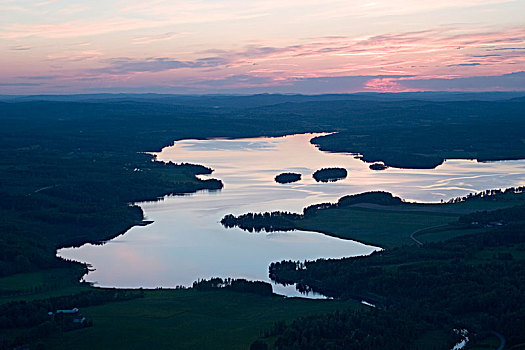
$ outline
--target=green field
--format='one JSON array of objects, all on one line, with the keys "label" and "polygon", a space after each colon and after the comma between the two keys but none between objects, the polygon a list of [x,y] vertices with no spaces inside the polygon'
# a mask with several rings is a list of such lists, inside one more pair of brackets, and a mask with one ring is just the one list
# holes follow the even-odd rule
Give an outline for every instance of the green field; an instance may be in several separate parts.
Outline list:
[{"label": "green field", "polygon": [[[100,348],[127,349],[169,348],[198,349],[247,349],[251,343],[259,338],[262,332],[270,328],[276,322],[283,321],[287,322],[302,316],[348,309],[367,309],[362,305],[354,301],[316,300],[276,296],[266,297],[254,294],[225,291],[169,290],[144,290],[144,296],[127,301],[107,302],[100,305],[80,308],[81,314],[94,324],[90,327],[64,332],[54,330],[46,337],[38,336],[32,345],[45,349],[96,349]],[[78,283],[70,278],[76,274],[70,269],[51,269],[0,278],[0,305],[22,300],[29,302],[36,300],[46,300],[57,297],[77,295],[82,292],[105,290]],[[0,339],[13,339],[20,335],[27,339],[27,334],[33,334],[36,328],[0,329]],[[271,343],[274,338],[260,338],[266,342]]]},{"label": "green field", "polygon": [[297,224],[298,229],[311,230],[346,239],[350,239],[373,245],[378,245],[384,248],[399,245],[415,243],[409,238],[413,231],[428,227],[447,224],[456,221],[458,216],[453,214],[444,214],[430,210],[417,212],[398,210],[391,210],[391,208],[364,208],[355,205],[354,207],[326,210],[321,210],[313,217],[304,219]]},{"label": "green field", "polygon": [[[477,195],[459,199],[453,203],[428,204],[404,202],[400,199],[385,192],[373,192],[343,197],[336,203],[313,205],[303,210],[303,214],[291,214],[278,212],[270,213],[245,214],[238,217],[228,215],[224,220],[230,222],[224,224],[228,227],[238,226],[244,229],[296,229],[319,232],[339,238],[354,240],[384,248],[413,244],[422,244],[429,242],[442,241],[463,235],[483,232],[487,229],[481,225],[473,226],[458,223],[458,219],[464,215],[479,211],[503,209],[525,204],[525,193],[510,190],[487,196]],[[352,202],[346,204],[347,199]]]},{"label": "green field", "polygon": [[90,290],[91,286],[87,284],[82,284],[78,283],[78,276],[82,274],[82,269],[78,265],[73,265],[69,268],[57,268],[26,273],[22,273],[0,278],[0,305],[13,301],[23,300],[28,301],[75,294],[84,291]]},{"label": "green field", "polygon": [[248,349],[250,344],[260,337],[260,332],[271,327],[275,321],[289,321],[298,317],[318,313],[350,308],[363,308],[359,303],[328,300],[312,300],[296,298],[270,297],[222,291],[202,292],[191,290],[154,290],[145,292],[145,297],[128,301],[110,303],[103,305],[81,309],[82,314],[93,321],[93,327],[67,332],[44,340],[45,348],[60,349],[153,349]]}]

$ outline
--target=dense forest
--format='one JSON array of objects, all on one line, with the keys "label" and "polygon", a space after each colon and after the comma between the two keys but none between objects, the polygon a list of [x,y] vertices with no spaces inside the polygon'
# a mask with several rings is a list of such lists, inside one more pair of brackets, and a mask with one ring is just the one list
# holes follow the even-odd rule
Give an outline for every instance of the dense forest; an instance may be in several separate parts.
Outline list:
[{"label": "dense forest", "polygon": [[[442,338],[436,342],[417,347],[414,340],[431,325],[413,319],[411,314],[400,310],[392,309],[388,311],[375,309],[364,311],[342,310],[331,313],[299,318],[289,324],[277,323],[270,329],[265,332],[265,337],[277,337],[273,349],[303,349],[307,350],[326,349],[339,349],[362,350],[384,349],[401,350],[405,349],[432,350],[448,349],[450,344],[454,344],[461,338],[452,330],[443,333]],[[262,348],[268,349],[268,345],[259,339],[260,344],[266,344]]]},{"label": "dense forest", "polygon": [[[1,173],[0,210],[4,219],[0,225],[3,234],[0,243],[0,276],[31,270],[61,266],[61,262],[56,259],[54,250],[64,246],[75,246],[90,242],[97,243],[111,238],[142,222],[143,216],[141,209],[132,203],[142,200],[156,200],[164,195],[191,192],[200,189],[221,189],[222,183],[217,180],[199,180],[194,175],[211,173],[211,169],[196,165],[153,162],[150,155],[132,154],[128,156],[105,154],[100,156],[82,152],[61,154],[38,149],[19,150],[16,154],[3,158],[4,169]],[[36,153],[41,166],[34,164]]]},{"label": "dense forest", "polygon": [[[477,125],[473,131],[468,123],[443,127],[439,125],[435,126],[393,126],[388,129],[370,133],[365,135],[361,132],[345,131],[335,134],[315,138],[311,141],[325,151],[358,153],[362,155],[361,160],[368,162],[383,162],[388,166],[400,168],[434,168],[442,163],[447,158],[477,159],[479,161],[488,161],[514,159],[521,159],[520,151],[522,147],[518,141],[519,129],[515,128],[517,123],[521,129],[524,125],[523,120],[514,122],[504,122],[497,126],[497,130],[492,129],[494,124],[483,121],[483,125]],[[509,139],[503,141],[496,133],[502,133],[509,136]],[[484,143],[484,151],[479,153],[477,145]]]},{"label": "dense forest", "polygon": [[[406,246],[375,253],[368,257],[360,257],[337,260],[320,260],[309,262],[283,261],[270,265],[270,277],[279,283],[290,284],[297,283],[297,289],[304,291],[316,291],[335,298],[352,298],[366,301],[376,306],[373,313],[356,315],[345,313],[327,316],[314,317],[304,322],[299,321],[281,330],[277,344],[283,344],[278,348],[303,349],[319,347],[323,348],[329,344],[340,344],[334,348],[346,348],[353,332],[366,331],[368,341],[374,344],[372,348],[391,347],[382,332],[374,332],[375,326],[356,327],[355,322],[370,322],[371,326],[379,316],[390,321],[389,331],[398,332],[406,347],[413,340],[410,331],[427,332],[433,329],[439,329],[446,333],[455,329],[466,329],[475,337],[481,337],[493,331],[504,334],[509,345],[525,343],[525,298],[525,276],[524,265],[525,235],[522,224],[512,224],[481,234],[464,236],[444,242],[426,244],[422,247]],[[312,332],[327,318],[333,319],[342,329],[338,332],[329,332],[324,336],[304,339],[304,335]]]}]

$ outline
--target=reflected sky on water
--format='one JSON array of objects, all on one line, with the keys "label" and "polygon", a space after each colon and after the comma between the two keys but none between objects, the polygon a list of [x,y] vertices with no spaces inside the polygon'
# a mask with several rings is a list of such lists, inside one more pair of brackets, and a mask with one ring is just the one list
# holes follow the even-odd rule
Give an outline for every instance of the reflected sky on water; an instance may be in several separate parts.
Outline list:
[{"label": "reflected sky on water", "polygon": [[[285,259],[300,260],[322,258],[334,258],[369,254],[376,248],[355,242],[330,237],[317,233],[300,231],[267,233],[248,233],[236,228],[224,229],[219,222],[224,215],[279,210],[300,212],[307,205],[324,202],[333,202],[344,195],[376,190],[388,191],[409,201],[436,202],[487,189],[525,185],[525,160],[479,163],[474,160],[448,160],[434,169],[402,169],[390,168],[380,171],[369,170],[369,165],[349,154],[321,152],[308,141],[319,134],[302,134],[271,138],[196,140],[181,140],[157,154],[157,160],[201,164],[215,169],[211,176],[222,180],[225,188],[215,192],[201,191],[190,195],[166,197],[163,201],[139,203],[148,219],[155,223],[142,227],[134,227],[125,234],[103,245],[95,246],[88,244],[78,248],[66,248],[59,251],[60,256],[92,264],[95,269],[84,278],[100,286],[115,287],[173,287],[179,285],[187,286],[199,278],[222,277],[244,278],[268,281],[268,264]],[[346,179],[331,183],[318,183],[311,177],[314,171],[322,167],[345,167],[349,171]],[[302,178],[298,183],[278,184],[273,180],[280,172],[301,172]],[[274,291],[287,295],[298,295],[293,287],[274,286]]]}]

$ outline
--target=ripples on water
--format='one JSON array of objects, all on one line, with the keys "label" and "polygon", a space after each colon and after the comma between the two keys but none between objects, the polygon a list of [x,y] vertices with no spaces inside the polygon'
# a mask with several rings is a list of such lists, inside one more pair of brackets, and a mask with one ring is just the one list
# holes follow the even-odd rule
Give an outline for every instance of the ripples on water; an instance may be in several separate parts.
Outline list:
[{"label": "ripples on water", "polygon": [[[311,232],[298,231],[251,234],[237,229],[226,229],[218,222],[225,214],[282,210],[299,212],[306,206],[317,203],[335,201],[344,195],[360,193],[373,190],[384,190],[411,201],[436,202],[491,188],[502,188],[525,185],[525,160],[482,163],[470,160],[448,160],[437,168],[421,170],[389,168],[381,171],[370,170],[367,164],[348,154],[321,152],[308,141],[319,134],[301,134],[272,138],[197,140],[181,140],[157,154],[157,160],[201,164],[216,169],[211,176],[222,180],[225,189],[215,192],[202,191],[191,195],[166,197],[163,201],[139,203],[148,219],[155,221],[151,225],[133,228],[125,234],[101,246],[85,245],[79,248],[67,248],[59,251],[60,256],[92,264],[95,269],[84,278],[100,286],[115,287],[173,287],[179,285],[188,286],[198,278],[223,277],[244,278],[268,281],[268,267],[271,262],[285,259],[300,260],[322,258],[335,258],[369,254],[376,248]],[[318,183],[311,177],[314,171],[324,167],[345,167],[348,171],[348,178],[334,183]],[[295,172],[303,174],[301,181],[289,184],[277,184],[273,177],[282,172]],[[274,291],[286,295],[298,295],[293,287],[274,286]]]}]

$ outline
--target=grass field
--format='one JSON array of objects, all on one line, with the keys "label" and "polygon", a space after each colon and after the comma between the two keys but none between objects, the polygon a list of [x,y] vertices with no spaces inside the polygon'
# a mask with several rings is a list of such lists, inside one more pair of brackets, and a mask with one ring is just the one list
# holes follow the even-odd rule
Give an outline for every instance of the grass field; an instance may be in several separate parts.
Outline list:
[{"label": "grass field", "polygon": [[45,299],[60,296],[73,294],[88,290],[92,287],[87,284],[79,284],[78,280],[82,273],[78,266],[73,266],[70,268],[57,268],[26,273],[22,273],[0,278],[0,304],[20,300],[28,300]]},{"label": "grass field", "polygon": [[[144,297],[125,301],[109,302],[95,306],[81,308],[81,314],[93,323],[92,327],[65,332],[55,332],[50,336],[38,339],[31,346],[46,349],[146,349],[152,348],[161,349],[247,349],[252,342],[260,338],[262,332],[270,328],[275,322],[282,321],[288,322],[302,316],[351,308],[362,309],[366,307],[354,301],[314,300],[299,298],[286,298],[278,296],[265,297],[255,294],[220,291],[205,292],[193,290],[158,290],[144,290]],[[70,278],[74,275],[70,269],[51,269],[30,273],[26,273],[0,278],[0,288],[3,293],[0,297],[0,305],[13,301],[23,300],[27,301],[72,295],[94,289],[86,284],[79,284]],[[12,338],[27,331],[23,329],[0,330],[0,338]],[[261,340],[270,343],[275,340],[270,338]]]},{"label": "grass field", "polygon": [[457,220],[457,215],[427,212],[394,211],[388,208],[375,209],[355,207],[321,210],[316,216],[302,220],[297,225],[299,229],[317,231],[342,238],[356,240],[361,242],[380,246],[386,248],[398,245],[409,244],[413,243],[409,236],[415,231],[427,227],[446,224]]},{"label": "grass field", "polygon": [[474,350],[493,350],[498,349],[498,348],[500,344],[500,340],[495,336],[490,336],[486,338],[473,343],[469,349]]},{"label": "grass field", "polygon": [[313,300],[273,296],[263,297],[256,295],[221,291],[203,292],[192,290],[154,290],[145,292],[145,297],[128,301],[109,303],[104,305],[82,309],[82,314],[93,321],[93,327],[67,332],[44,340],[45,348],[60,349],[168,349],[248,349],[250,344],[260,336],[260,332],[271,327],[275,321],[290,321],[298,317],[317,313],[349,308],[363,308],[359,303],[328,300]]},{"label": "grass field", "polygon": [[442,241],[462,235],[483,232],[485,228],[471,229],[463,229],[451,224],[455,223],[461,215],[482,210],[492,210],[510,207],[524,203],[525,197],[524,193],[503,195],[494,200],[480,200],[476,199],[455,203],[436,204],[404,203],[400,205],[390,206],[364,203],[343,207],[335,207],[317,210],[316,214],[293,222],[298,229],[324,233],[328,235],[346,239],[350,239],[386,248],[415,243],[410,236],[416,231],[415,237],[421,242]]}]

